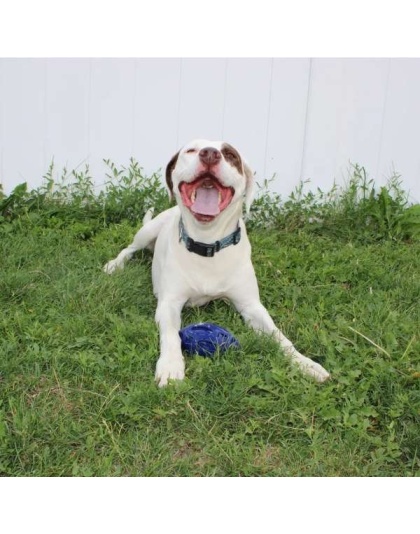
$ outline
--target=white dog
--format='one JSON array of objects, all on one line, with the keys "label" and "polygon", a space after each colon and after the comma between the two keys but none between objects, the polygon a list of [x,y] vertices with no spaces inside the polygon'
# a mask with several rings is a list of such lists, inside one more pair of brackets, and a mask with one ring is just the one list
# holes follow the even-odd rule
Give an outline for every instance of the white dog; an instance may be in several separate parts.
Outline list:
[{"label": "white dog", "polygon": [[181,312],[184,305],[202,305],[214,299],[225,298],[229,299],[247,322],[257,331],[271,334],[291,361],[299,366],[302,371],[321,382],[329,378],[329,373],[320,365],[299,353],[275,325],[267,310],[260,302],[258,286],[251,259],[251,248],[242,217],[244,201],[247,211],[251,206],[253,191],[253,173],[235,148],[226,143],[203,140],[194,140],[183,148],[171,159],[166,169],[166,179],[170,194],[176,199],[177,206],[163,212],[153,219],[146,215],[144,226],[137,232],[131,245],[121,251],[119,255],[104,266],[105,272],[110,273],[123,267],[126,261],[138,250],[146,247],[154,249],[152,272],[154,293],[158,301],[155,319],[160,329],[160,356],[157,363],[155,378],[160,386],[165,386],[170,379],[184,379],[185,369],[179,333],[181,325]]}]

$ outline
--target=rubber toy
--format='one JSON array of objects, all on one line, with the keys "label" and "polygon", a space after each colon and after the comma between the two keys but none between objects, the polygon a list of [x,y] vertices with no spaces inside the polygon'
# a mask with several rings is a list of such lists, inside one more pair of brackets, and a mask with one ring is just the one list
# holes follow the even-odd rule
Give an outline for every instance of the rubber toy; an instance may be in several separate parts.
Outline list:
[{"label": "rubber toy", "polygon": [[208,357],[213,357],[218,348],[220,353],[225,351],[230,348],[239,348],[239,342],[230,332],[219,326],[211,323],[198,323],[187,326],[179,331],[181,342],[181,346],[182,350],[192,355],[197,354]]}]

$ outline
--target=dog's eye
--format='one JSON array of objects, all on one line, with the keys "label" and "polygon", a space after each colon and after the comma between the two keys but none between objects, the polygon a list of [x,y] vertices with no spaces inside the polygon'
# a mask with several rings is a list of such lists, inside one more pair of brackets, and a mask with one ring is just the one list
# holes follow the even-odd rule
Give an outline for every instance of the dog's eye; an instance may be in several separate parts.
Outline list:
[{"label": "dog's eye", "polygon": [[186,153],[193,153],[197,152],[197,150],[193,148],[189,148],[191,149],[186,150]]},{"label": "dog's eye", "polygon": [[229,151],[225,151],[224,154],[225,159],[229,160],[233,160],[237,158],[236,157],[234,153]]}]

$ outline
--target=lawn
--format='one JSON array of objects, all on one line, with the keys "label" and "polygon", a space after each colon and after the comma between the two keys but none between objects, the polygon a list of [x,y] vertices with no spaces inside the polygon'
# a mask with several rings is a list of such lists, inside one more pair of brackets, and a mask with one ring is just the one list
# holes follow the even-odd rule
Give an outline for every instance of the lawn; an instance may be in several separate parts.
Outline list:
[{"label": "lawn", "polygon": [[308,196],[283,205],[263,194],[257,201],[249,232],[261,298],[278,325],[301,352],[317,360],[332,373],[331,381],[318,385],[288,364],[271,338],[253,333],[227,303],[218,301],[202,308],[184,310],[183,325],[210,320],[230,330],[240,340],[241,348],[217,355],[214,359],[187,356],[186,381],[159,390],[153,377],[158,350],[158,335],[154,320],[155,303],[151,285],[151,253],[143,251],[123,271],[108,277],[100,268],[131,240],[150,196],[165,205],[164,195],[154,181],[135,197],[130,192],[130,174],[118,189],[109,190],[91,210],[84,196],[66,188],[67,202],[51,193],[51,183],[42,191],[28,193],[22,188],[3,200],[0,227],[1,264],[0,281],[0,474],[11,476],[420,476],[420,242],[398,226],[401,201],[382,211],[381,225],[359,225],[355,205],[351,221],[332,215],[318,199],[310,208],[325,220],[306,221]]}]

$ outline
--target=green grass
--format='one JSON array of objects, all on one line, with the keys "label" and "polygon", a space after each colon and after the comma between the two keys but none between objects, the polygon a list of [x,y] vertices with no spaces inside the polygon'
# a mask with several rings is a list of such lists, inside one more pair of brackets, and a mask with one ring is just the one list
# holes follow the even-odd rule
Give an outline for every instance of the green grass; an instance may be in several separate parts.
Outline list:
[{"label": "green grass", "polygon": [[155,179],[145,179],[134,161],[126,173],[113,168],[113,181],[98,199],[82,173],[74,189],[54,184],[51,177],[44,189],[27,193],[24,186],[0,200],[0,241],[2,262],[0,276],[0,473],[7,476],[407,476],[420,475],[420,244],[417,238],[416,207],[406,205],[400,189],[385,188],[372,194],[373,186],[364,194],[357,177],[345,191],[328,195],[296,194],[284,204],[264,192],[256,201],[249,231],[262,300],[279,326],[303,353],[317,360],[333,374],[330,382],[318,385],[290,366],[270,338],[252,333],[228,304],[219,301],[202,308],[184,310],[183,324],[209,320],[230,329],[239,339],[242,347],[211,359],[187,357],[186,381],[163,389],[156,388],[153,377],[158,350],[158,334],[154,322],[155,303],[150,278],[151,254],[140,252],[124,271],[110,277],[101,272],[101,266],[129,242],[151,198],[162,210],[168,201]]}]

